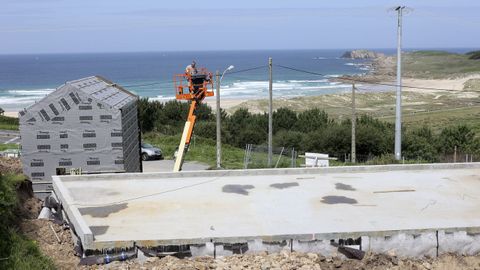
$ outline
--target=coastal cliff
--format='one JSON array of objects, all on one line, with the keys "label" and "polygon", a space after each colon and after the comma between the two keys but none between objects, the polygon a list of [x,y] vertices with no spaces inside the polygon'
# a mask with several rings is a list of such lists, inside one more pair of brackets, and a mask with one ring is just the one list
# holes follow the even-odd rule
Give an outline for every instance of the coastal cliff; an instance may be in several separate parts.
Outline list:
[{"label": "coastal cliff", "polygon": [[354,59],[374,59],[376,58],[386,56],[382,53],[378,53],[373,51],[365,50],[351,50],[353,51],[348,51],[344,53],[341,57],[341,58]]}]

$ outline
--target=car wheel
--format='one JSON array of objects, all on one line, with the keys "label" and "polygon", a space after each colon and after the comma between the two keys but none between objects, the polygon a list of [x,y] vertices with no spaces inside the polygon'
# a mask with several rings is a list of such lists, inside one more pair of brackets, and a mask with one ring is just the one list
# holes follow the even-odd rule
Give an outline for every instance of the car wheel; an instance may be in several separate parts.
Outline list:
[{"label": "car wheel", "polygon": [[142,156],[141,157],[143,161],[147,161],[149,157],[147,153],[142,153]]}]

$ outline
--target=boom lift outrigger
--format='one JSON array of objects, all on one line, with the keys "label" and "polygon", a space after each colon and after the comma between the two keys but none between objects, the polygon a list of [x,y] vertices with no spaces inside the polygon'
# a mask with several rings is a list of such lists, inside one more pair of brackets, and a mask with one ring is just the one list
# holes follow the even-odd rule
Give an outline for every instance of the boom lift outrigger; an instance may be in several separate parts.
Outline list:
[{"label": "boom lift outrigger", "polygon": [[202,68],[196,74],[192,75],[188,73],[174,75],[174,81],[177,100],[187,100],[191,102],[189,111],[178,149],[174,166],[174,172],[181,171],[184,159],[184,156],[188,150],[196,120],[196,110],[198,106],[203,100],[205,97],[214,96],[213,87],[212,73],[208,72],[206,69]]}]

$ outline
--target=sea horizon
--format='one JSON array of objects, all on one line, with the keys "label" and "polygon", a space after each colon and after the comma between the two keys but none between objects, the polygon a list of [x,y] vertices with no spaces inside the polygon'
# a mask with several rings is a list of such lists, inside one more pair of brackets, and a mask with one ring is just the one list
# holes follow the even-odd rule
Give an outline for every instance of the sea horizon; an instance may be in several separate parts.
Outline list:
[{"label": "sea horizon", "polygon": [[[268,94],[268,57],[272,57],[274,66],[274,98],[287,98],[341,93],[350,91],[351,85],[330,81],[331,78],[343,75],[361,75],[370,72],[369,60],[345,59],[341,57],[344,52],[354,49],[298,49],[296,50],[245,50],[134,52],[36,54],[0,55],[0,107],[7,111],[18,111],[33,104],[66,82],[90,76],[101,75],[140,96],[155,100],[165,101],[174,99],[173,76],[184,72],[184,68],[194,60],[201,66],[207,67],[211,72],[222,71],[231,64],[235,66],[231,74],[227,73],[222,82],[222,99],[257,99],[266,98]],[[452,52],[463,53],[473,48],[422,48],[422,50],[447,50]],[[290,67],[312,72],[319,75],[304,73],[279,67],[278,65]],[[387,54],[394,54],[396,49],[368,49]],[[264,66],[257,70],[235,73],[241,70]],[[407,48],[403,51],[411,51],[420,50]]]},{"label": "sea horizon", "polygon": [[[136,50],[128,51],[94,51],[90,52],[88,51],[66,52],[36,52],[14,53],[0,53],[0,56],[18,56],[27,55],[25,56],[34,55],[66,55],[73,54],[71,55],[86,54],[121,54],[164,53],[179,53],[212,52],[243,52],[266,51],[310,51],[315,50],[336,51],[340,50],[349,51],[355,50],[386,51],[396,51],[396,47],[373,48],[367,47],[356,47],[354,48],[327,48],[323,49],[309,48],[299,48],[295,49],[289,48],[281,49],[217,49],[195,50],[143,50],[134,51]],[[402,51],[432,50],[448,51],[454,53],[463,53],[479,49],[475,47],[402,47]]]}]

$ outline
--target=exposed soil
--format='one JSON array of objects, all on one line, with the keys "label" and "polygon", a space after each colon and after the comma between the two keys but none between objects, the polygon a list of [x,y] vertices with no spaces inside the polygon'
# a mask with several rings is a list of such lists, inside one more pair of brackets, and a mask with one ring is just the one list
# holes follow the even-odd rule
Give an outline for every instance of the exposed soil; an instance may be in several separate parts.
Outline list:
[{"label": "exposed soil", "polygon": [[16,158],[8,158],[0,157],[0,171],[1,173],[5,173],[22,174],[22,167],[20,159]]},{"label": "exposed soil", "polygon": [[58,225],[53,222],[46,220],[28,219],[30,220],[24,220],[20,225],[20,229],[22,233],[31,239],[37,242],[38,245],[43,254],[51,258],[58,269],[76,269],[81,258],[75,256],[72,237],[69,229],[65,229],[60,225]]},{"label": "exposed soil", "polygon": [[180,259],[170,256],[162,258],[150,258],[142,264],[134,261],[122,262],[114,262],[108,265],[85,267],[81,269],[173,269],[177,270],[184,269],[273,269],[345,269],[351,270],[356,269],[370,269],[374,270],[393,269],[405,270],[409,269],[439,269],[443,270],[466,269],[480,269],[480,257],[465,257],[450,255],[445,255],[435,259],[411,260],[404,260],[386,255],[369,254],[362,260],[343,260],[339,258],[327,258],[317,254],[311,253],[285,252],[270,254],[265,253],[244,255],[238,255],[227,257],[214,259],[211,257],[201,257],[185,259]]}]

